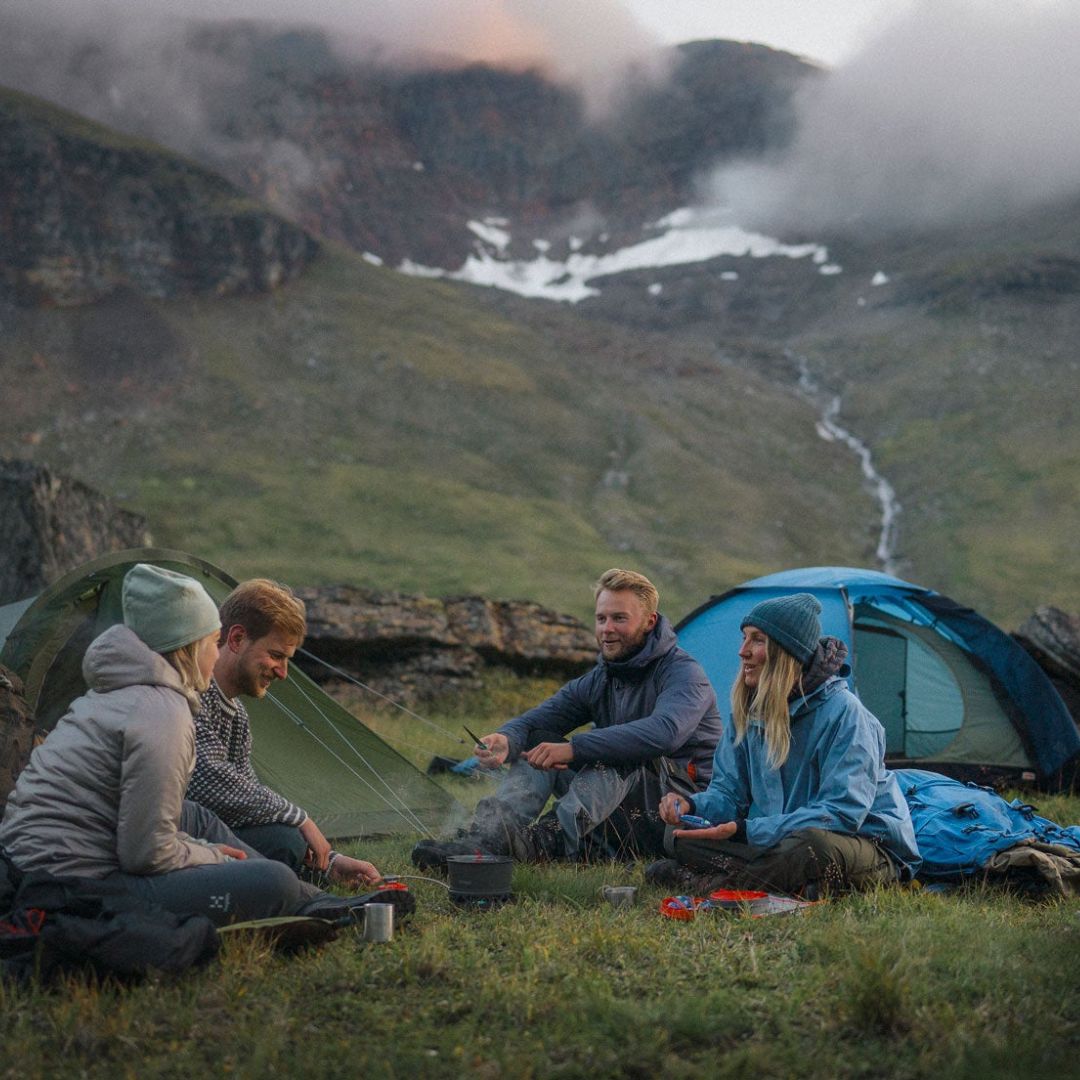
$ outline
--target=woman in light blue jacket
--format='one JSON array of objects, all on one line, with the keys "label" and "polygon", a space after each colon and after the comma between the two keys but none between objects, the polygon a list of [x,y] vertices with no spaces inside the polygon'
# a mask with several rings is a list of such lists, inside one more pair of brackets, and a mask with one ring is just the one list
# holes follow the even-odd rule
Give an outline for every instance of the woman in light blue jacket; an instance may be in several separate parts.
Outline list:
[{"label": "woman in light blue jacket", "polygon": [[691,799],[669,792],[660,803],[660,815],[670,827],[675,858],[652,864],[645,872],[649,880],[699,892],[726,887],[758,889],[808,898],[909,879],[920,861],[908,809],[895,778],[884,766],[885,734],[880,723],[847,688],[846,646],[836,638],[821,638],[820,605],[812,595],[803,593],[766,600],[752,609],[742,621],[741,665],[731,693],[732,719],[718,743],[709,787]]}]

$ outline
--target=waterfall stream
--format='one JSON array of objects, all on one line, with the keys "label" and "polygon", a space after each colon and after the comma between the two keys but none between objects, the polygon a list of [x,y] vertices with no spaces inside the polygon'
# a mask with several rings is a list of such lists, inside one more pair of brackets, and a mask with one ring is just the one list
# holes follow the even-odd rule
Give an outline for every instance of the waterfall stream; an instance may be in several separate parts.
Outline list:
[{"label": "waterfall stream", "polygon": [[799,373],[798,387],[801,394],[823,410],[817,425],[818,435],[826,441],[838,441],[847,446],[859,460],[862,473],[874,491],[881,510],[880,531],[875,555],[882,571],[895,576],[898,572],[895,558],[898,535],[898,523],[901,507],[893,487],[875,468],[869,447],[838,422],[842,398],[824,391],[811,374],[804,358],[797,357]]}]

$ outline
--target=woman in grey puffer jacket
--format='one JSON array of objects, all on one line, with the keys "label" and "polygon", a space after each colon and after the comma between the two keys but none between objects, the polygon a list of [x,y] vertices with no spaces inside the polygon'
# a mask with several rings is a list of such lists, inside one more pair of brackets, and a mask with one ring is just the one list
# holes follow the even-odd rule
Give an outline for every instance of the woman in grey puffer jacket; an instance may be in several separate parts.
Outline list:
[{"label": "woman in grey puffer jacket", "polygon": [[119,881],[133,892],[178,914],[204,914],[217,923],[289,913],[310,895],[288,866],[249,855],[221,825],[219,835],[197,840],[178,829],[184,794],[195,760],[193,717],[217,659],[220,622],[216,605],[197,581],[162,568],[139,563],[125,576],[122,593],[124,624],[110,627],[90,644],[82,664],[89,692],[75,700],[45,741],[36,748],[9,798],[0,831],[0,845],[18,870]]}]

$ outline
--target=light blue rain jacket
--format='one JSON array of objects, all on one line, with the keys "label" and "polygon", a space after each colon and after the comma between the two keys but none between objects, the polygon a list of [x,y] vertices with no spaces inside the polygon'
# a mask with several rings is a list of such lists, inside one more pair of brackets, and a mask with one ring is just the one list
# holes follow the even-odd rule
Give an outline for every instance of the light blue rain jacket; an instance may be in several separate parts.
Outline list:
[{"label": "light blue rain jacket", "polygon": [[767,849],[797,830],[812,828],[862,836],[879,842],[911,877],[920,861],[909,810],[895,777],[884,765],[885,734],[881,724],[848,689],[845,680],[834,675],[806,697],[791,702],[791,749],[787,760],[779,770],[768,765],[763,723],[750,721],[744,740],[736,746],[734,725],[728,722],[715,752],[712,778],[707,789],[693,798],[695,813],[717,824],[745,817],[747,843]]}]

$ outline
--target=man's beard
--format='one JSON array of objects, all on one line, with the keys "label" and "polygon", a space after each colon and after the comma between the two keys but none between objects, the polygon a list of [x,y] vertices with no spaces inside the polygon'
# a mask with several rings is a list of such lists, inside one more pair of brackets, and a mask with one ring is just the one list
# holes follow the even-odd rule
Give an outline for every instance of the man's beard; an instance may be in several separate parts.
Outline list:
[{"label": "man's beard", "polygon": [[[606,657],[612,662],[623,662],[631,658],[641,651],[647,640],[648,636],[648,632],[644,632],[638,639],[631,641],[619,642],[620,650],[615,656]],[[603,652],[603,645],[601,645],[601,652]]]},{"label": "man's beard", "polygon": [[238,690],[240,695],[258,698],[264,696],[269,684],[264,682],[258,670],[251,671],[241,668],[238,680]]}]

